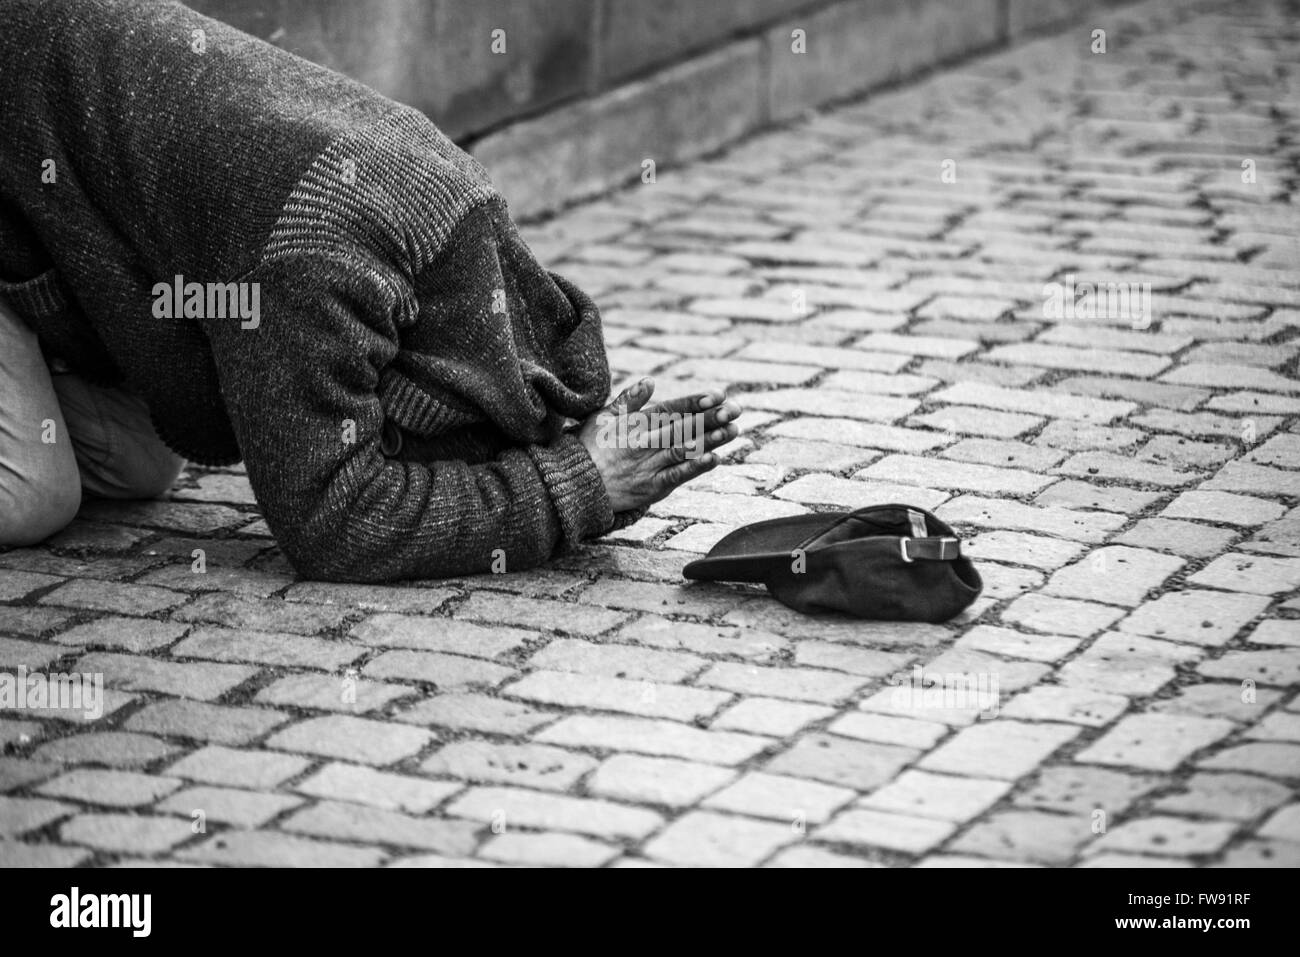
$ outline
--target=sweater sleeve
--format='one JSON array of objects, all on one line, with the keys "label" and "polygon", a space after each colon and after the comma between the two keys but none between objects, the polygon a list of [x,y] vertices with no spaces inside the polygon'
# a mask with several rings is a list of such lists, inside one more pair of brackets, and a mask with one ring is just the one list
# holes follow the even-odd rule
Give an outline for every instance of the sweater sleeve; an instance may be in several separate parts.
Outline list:
[{"label": "sweater sleeve", "polygon": [[606,531],[615,522],[602,480],[586,450],[573,436],[563,434],[552,443],[507,449],[493,461],[472,465],[459,461],[416,463],[385,458],[380,447],[384,414],[377,392],[380,370],[394,358],[397,346],[390,319],[374,316],[380,281],[366,266],[340,258],[322,281],[322,271],[272,264],[244,278],[260,280],[260,318],[254,329],[233,319],[207,320],[207,330],[228,410],[257,500],[289,561],[304,576],[323,580],[362,581],[444,577],[498,569],[516,570],[537,565],[561,548]]}]

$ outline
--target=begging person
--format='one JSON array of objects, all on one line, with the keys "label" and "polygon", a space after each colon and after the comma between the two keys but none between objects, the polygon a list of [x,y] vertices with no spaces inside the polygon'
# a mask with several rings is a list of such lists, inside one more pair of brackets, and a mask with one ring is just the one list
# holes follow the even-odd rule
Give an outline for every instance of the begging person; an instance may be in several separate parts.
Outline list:
[{"label": "begging person", "polygon": [[[566,547],[635,520],[649,504],[718,464],[712,450],[736,437],[739,409],[719,391],[655,404],[646,379],[607,405],[610,377],[598,310],[579,289],[541,266],[524,243],[484,170],[421,114],[339,75],[171,2],[156,0],[4,0],[0,36],[0,546],[37,543],[72,521],[83,496],[146,498],[166,492],[187,460],[206,465],[244,463],[261,512],[293,567],[305,577],[349,582],[434,577],[536,565]],[[646,413],[632,429],[602,427],[631,413]]]}]

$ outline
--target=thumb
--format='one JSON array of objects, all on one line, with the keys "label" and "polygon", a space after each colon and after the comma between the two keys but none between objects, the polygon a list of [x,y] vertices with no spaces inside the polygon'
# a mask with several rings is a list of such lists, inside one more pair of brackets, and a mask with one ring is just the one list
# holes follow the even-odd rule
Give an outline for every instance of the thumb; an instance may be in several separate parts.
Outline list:
[{"label": "thumb", "polygon": [[610,410],[616,413],[623,413],[637,411],[644,407],[653,394],[654,388],[653,379],[647,377],[640,380],[622,392],[609,406]]}]

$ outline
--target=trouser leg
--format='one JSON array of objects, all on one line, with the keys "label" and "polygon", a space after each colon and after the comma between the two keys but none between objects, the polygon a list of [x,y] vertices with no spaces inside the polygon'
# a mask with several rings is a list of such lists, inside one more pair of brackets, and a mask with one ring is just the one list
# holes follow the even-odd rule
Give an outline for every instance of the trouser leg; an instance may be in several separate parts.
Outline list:
[{"label": "trouser leg", "polygon": [[62,529],[73,519],[81,503],[81,486],[73,442],[35,333],[5,304],[0,301],[0,546],[33,545]]},{"label": "trouser leg", "polygon": [[186,462],[171,452],[155,433],[147,404],[140,397],[120,389],[95,386],[73,373],[55,373],[51,379],[68,427],[84,494],[92,497],[122,499],[145,499],[159,496],[171,488]]}]

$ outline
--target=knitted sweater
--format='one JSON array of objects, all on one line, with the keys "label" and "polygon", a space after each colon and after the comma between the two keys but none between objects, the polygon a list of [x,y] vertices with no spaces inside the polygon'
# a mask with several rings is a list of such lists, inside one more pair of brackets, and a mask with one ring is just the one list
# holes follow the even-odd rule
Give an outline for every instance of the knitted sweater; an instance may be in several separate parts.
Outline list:
[{"label": "knitted sweater", "polygon": [[[484,170],[415,110],[175,3],[158,0],[0,0],[0,281],[0,294],[37,331],[44,350],[96,382],[124,385],[147,399],[159,435],[177,454],[206,465],[244,460],[256,499],[289,561],[306,577],[356,581],[430,577],[533,566],[567,545],[608,530],[616,522],[602,481],[584,447],[561,426],[596,411],[609,392],[609,374],[598,312],[585,294],[541,267],[522,241]],[[189,284],[231,284],[256,310],[233,315],[237,298],[171,295]]]}]

